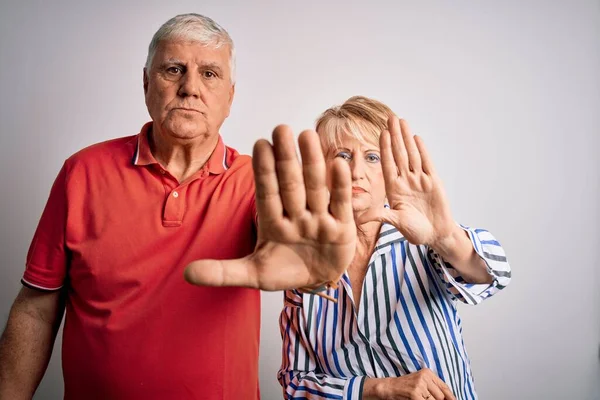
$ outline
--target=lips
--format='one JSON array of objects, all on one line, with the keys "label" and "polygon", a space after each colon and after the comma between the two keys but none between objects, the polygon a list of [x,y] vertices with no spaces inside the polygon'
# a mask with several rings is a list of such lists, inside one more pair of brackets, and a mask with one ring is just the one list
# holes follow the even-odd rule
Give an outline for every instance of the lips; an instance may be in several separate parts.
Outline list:
[{"label": "lips", "polygon": [[366,193],[366,190],[361,187],[357,186],[353,186],[352,188],[352,192],[353,194]]}]

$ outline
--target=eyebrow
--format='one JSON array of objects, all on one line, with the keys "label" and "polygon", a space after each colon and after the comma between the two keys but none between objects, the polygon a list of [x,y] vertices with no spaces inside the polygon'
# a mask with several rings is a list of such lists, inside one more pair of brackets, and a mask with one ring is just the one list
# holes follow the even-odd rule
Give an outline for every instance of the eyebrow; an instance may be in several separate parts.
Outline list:
[{"label": "eyebrow", "polygon": [[208,69],[213,70],[220,79],[224,79],[224,72],[221,66],[218,64],[214,62],[201,62],[200,64],[200,68],[203,69]]},{"label": "eyebrow", "polygon": [[171,64],[178,64],[183,65],[184,63],[184,62],[178,59],[174,58],[170,58],[166,60],[160,65]]},{"label": "eyebrow", "polygon": [[[332,151],[344,151],[351,152],[351,150],[347,148],[341,147],[336,147],[331,150]],[[368,149],[363,151],[366,153],[367,152],[380,152],[380,150],[378,149]]]},{"label": "eyebrow", "polygon": [[[210,62],[201,62],[198,66],[202,69],[211,69],[216,71],[219,76],[223,76],[223,70],[221,66],[217,63],[208,61]],[[165,67],[166,65],[173,64],[184,66],[186,66],[185,62],[176,58],[170,58],[166,60],[161,65],[161,67]]]}]

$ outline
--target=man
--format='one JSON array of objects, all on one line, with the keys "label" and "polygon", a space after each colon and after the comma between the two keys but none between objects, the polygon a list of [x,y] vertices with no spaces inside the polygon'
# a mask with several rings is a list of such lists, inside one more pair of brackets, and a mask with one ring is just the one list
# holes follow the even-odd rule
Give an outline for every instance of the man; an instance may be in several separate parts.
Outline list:
[{"label": "man", "polygon": [[[317,135],[310,131],[301,133],[299,141],[304,168],[297,162],[292,133],[285,125],[275,128],[272,145],[262,139],[254,148],[254,177],[251,161],[223,143],[218,131],[228,115],[235,91],[234,45],[226,31],[209,18],[194,14],[175,16],[158,30],[151,41],[143,77],[146,104],[152,121],[143,126],[138,135],[115,139],[86,148],[67,159],[55,181],[28,253],[22,288],[12,308],[0,345],[0,399],[30,399],[43,376],[62,315],[66,308],[62,355],[66,399],[258,399],[258,357],[260,310],[260,290],[278,290],[298,287],[309,289],[337,280],[352,258],[356,233],[352,215],[349,171],[342,160],[334,168],[331,194],[326,187],[325,166]],[[191,286],[183,280],[184,269],[186,279],[193,283],[225,287]]]}]

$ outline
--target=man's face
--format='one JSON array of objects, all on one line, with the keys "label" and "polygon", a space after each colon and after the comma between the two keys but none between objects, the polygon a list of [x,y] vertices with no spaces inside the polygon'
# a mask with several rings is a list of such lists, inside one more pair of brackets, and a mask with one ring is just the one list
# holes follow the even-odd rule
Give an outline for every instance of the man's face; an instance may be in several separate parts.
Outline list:
[{"label": "man's face", "polygon": [[217,49],[197,43],[181,40],[166,40],[159,43],[150,67],[144,70],[144,86],[146,105],[154,124],[159,126],[163,133],[178,139],[191,139],[201,136],[211,136],[217,134],[225,119],[229,114],[235,88],[231,81],[228,46],[223,46]]}]

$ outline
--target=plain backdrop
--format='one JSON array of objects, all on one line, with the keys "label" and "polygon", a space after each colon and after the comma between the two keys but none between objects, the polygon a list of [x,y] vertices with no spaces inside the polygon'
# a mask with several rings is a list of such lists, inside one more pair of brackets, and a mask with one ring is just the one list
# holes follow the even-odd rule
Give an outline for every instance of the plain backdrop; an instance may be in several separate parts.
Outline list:
[{"label": "plain backdrop", "polygon": [[[513,269],[513,281],[506,290],[477,307],[459,307],[464,321],[464,337],[472,362],[477,391],[482,400],[529,399],[600,399],[600,280],[598,256],[600,211],[600,3],[596,1],[354,1],[136,1],[1,1],[0,10],[0,185],[2,192],[0,231],[0,323],[4,325],[24,268],[25,255],[53,181],[65,157],[95,142],[136,133],[149,118],[143,100],[142,71],[150,38],[162,23],[178,13],[197,12],[210,16],[230,31],[237,48],[237,89],[231,115],[221,130],[226,143],[249,154],[256,139],[269,136],[274,125],[287,122],[296,132],[311,127],[321,111],[358,93],[386,102],[424,138],[444,182],[457,222],[490,230],[504,246]],[[264,400],[282,398],[276,375],[281,355],[278,316],[282,302],[282,293],[263,293],[260,377]],[[35,399],[62,399],[59,339],[51,363]]]}]

